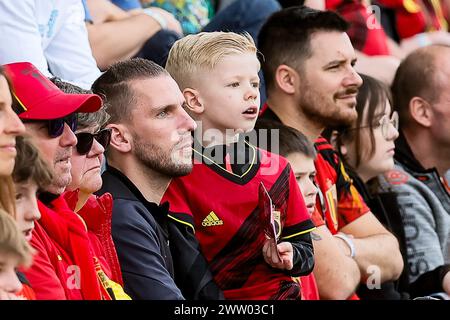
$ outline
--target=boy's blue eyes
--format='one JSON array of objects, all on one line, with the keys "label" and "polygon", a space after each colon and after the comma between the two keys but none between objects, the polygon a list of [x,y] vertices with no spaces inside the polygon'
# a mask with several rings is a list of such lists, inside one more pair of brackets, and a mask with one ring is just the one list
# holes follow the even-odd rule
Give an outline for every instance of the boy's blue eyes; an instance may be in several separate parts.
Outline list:
[{"label": "boy's blue eyes", "polygon": [[[240,83],[239,85],[239,82],[234,82],[236,83],[232,83],[228,86],[233,87],[239,87]],[[259,88],[259,82],[255,82],[251,83],[251,85],[255,88]]]}]

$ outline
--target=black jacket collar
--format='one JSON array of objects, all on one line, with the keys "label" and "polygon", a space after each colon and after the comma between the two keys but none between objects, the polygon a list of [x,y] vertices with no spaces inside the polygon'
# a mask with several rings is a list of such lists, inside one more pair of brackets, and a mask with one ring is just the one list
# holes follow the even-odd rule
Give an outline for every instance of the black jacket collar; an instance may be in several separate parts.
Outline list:
[{"label": "black jacket collar", "polygon": [[402,131],[400,131],[398,139],[395,142],[395,153],[394,157],[396,161],[397,161],[411,170],[418,173],[426,173],[430,171],[424,168],[414,156],[412,151]]},{"label": "black jacket collar", "polygon": [[139,189],[135,186],[131,180],[120,171],[112,166],[108,165],[106,171],[102,174],[103,184],[101,189],[96,193],[101,194],[108,192],[112,194],[114,198],[119,198],[133,200],[141,202],[150,212],[161,211],[167,215],[169,205],[168,201],[160,205],[153,202],[147,201]]}]

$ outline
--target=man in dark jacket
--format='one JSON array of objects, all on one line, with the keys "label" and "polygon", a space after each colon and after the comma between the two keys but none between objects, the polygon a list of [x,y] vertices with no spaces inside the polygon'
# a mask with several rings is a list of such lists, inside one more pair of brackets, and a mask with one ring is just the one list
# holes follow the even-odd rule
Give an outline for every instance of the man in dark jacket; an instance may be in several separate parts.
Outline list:
[{"label": "man in dark jacket", "polygon": [[406,241],[409,281],[409,292],[412,297],[441,293],[448,300],[450,293],[450,190],[448,181],[450,169],[450,110],[449,106],[450,94],[448,89],[450,85],[450,47],[434,45],[419,49],[410,54],[401,64],[396,74],[392,88],[394,103],[394,108],[398,111],[400,120],[400,137],[396,141],[395,166],[393,170],[384,175],[383,190],[396,192],[402,218]]},{"label": "man in dark jacket", "polygon": [[94,83],[93,90],[105,97],[108,105],[107,111],[111,117],[108,125],[112,130],[111,144],[107,154],[108,160],[107,170],[103,175],[103,187],[100,193],[110,192],[114,198],[112,232],[122,270],[126,292],[134,299],[222,299],[223,295],[214,282],[193,232],[192,222],[189,216],[168,214],[169,203],[159,203],[172,177],[187,175],[192,169],[192,140],[191,133],[197,126],[184,110],[184,98],[176,83],[163,68],[150,61],[139,59],[134,59],[115,64]]}]

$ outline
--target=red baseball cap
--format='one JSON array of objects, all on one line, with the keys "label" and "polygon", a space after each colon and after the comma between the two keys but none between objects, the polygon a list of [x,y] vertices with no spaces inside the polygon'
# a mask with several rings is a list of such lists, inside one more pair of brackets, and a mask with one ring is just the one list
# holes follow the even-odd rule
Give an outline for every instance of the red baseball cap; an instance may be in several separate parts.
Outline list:
[{"label": "red baseball cap", "polygon": [[76,112],[86,112],[84,113],[94,112],[101,108],[102,104],[102,100],[98,95],[92,94],[67,94],[62,91],[46,77],[32,64],[28,62],[20,62],[3,65],[5,70],[12,83],[14,96],[18,103],[18,109],[15,110],[21,119],[46,120],[61,118]]}]

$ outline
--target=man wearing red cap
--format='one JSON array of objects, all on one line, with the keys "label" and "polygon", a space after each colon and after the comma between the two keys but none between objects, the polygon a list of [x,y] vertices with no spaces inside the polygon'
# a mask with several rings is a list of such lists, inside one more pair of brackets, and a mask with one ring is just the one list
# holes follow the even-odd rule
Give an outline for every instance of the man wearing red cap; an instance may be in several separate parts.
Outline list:
[{"label": "man wearing red cap", "polygon": [[31,64],[26,62],[5,65],[5,69],[13,84],[14,92],[13,107],[24,123],[27,131],[45,159],[53,170],[54,176],[52,183],[39,197],[38,206],[42,216],[34,230],[31,244],[37,251],[32,267],[25,272],[36,294],[37,299],[111,299],[115,296],[102,283],[96,265],[102,269],[108,264],[104,261],[96,262],[100,248],[94,247],[90,242],[84,221],[71,210],[61,195],[72,179],[70,174],[72,149],[78,141],[74,133],[77,126],[77,112],[95,112],[103,105],[99,96],[91,94],[66,94],[60,90]]}]

